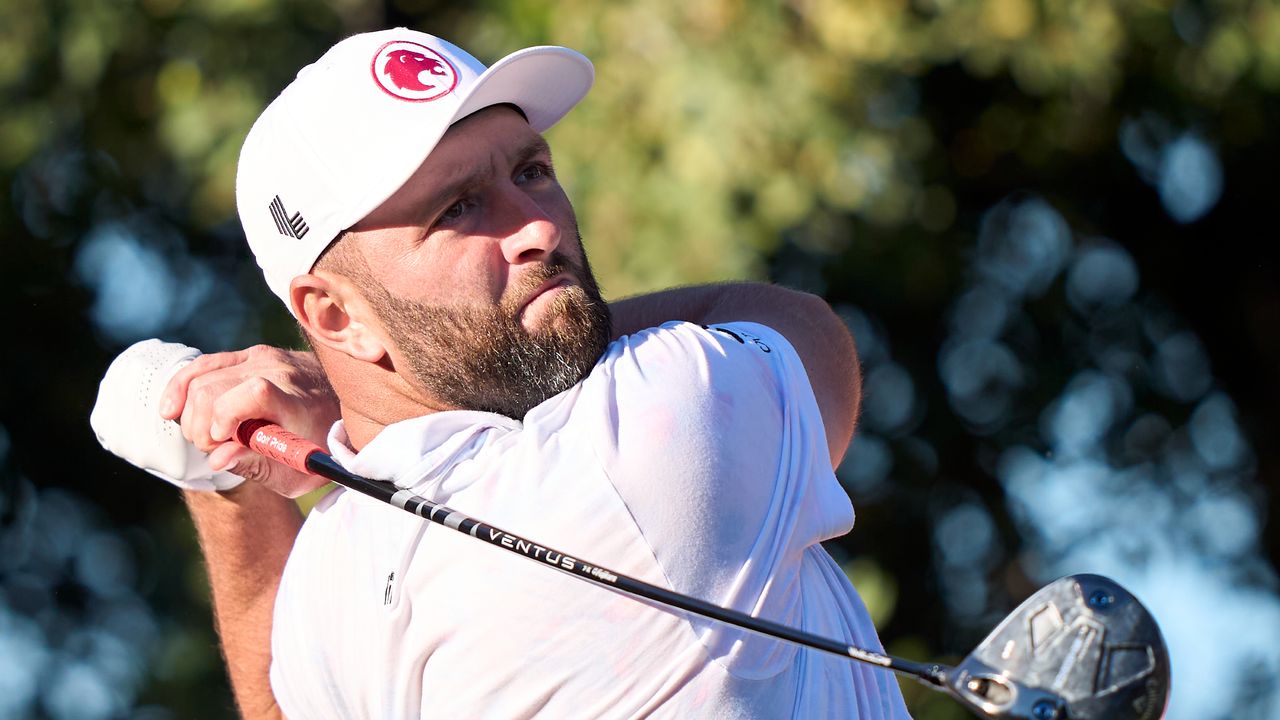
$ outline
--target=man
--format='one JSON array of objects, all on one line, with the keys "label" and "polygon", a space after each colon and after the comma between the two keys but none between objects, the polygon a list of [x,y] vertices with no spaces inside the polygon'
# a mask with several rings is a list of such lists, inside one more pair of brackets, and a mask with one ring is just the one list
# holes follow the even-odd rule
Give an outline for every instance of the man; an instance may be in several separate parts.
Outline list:
[{"label": "man", "polygon": [[354,493],[333,491],[305,519],[288,499],[319,484],[252,455],[230,441],[239,422],[262,416],[320,441],[329,422],[328,445],[339,462],[358,474],[383,479],[504,528],[650,583],[867,648],[880,646],[855,589],[818,543],[849,531],[854,512],[832,474],[853,432],[858,400],[856,361],[849,333],[821,299],[761,284],[685,288],[608,304],[601,298],[541,132],[585,96],[593,74],[586,58],[562,48],[530,48],[485,68],[461,50],[430,35],[399,29],[350,37],[303,71],[257,121],[242,151],[237,192],[242,224],[269,285],[296,317],[318,360],[263,348],[198,358],[172,375],[161,408],[219,472],[209,492],[186,492],[210,570],[216,615],[238,704],[246,717],[338,718],[467,717],[906,717],[897,684],[889,673],[669,611],[511,556]]}]

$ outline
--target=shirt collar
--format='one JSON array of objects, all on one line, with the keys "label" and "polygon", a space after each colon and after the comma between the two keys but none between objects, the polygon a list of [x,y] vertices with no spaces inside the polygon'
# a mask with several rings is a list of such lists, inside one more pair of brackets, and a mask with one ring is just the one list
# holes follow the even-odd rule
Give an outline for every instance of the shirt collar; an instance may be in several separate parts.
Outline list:
[{"label": "shirt collar", "polygon": [[440,412],[405,420],[386,426],[359,452],[352,448],[342,420],[337,421],[330,430],[328,443],[332,456],[349,471],[368,478],[391,482],[401,488],[419,490],[457,459],[484,444],[483,436],[492,431],[503,433],[520,429],[521,422],[494,413],[461,410]]}]

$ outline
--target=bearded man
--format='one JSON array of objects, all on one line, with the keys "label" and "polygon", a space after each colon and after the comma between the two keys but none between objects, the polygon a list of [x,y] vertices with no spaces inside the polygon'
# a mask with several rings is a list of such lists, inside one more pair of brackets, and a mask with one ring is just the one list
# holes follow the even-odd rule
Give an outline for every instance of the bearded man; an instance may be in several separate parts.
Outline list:
[{"label": "bearded man", "polygon": [[245,717],[338,718],[480,717],[906,718],[898,685],[889,673],[668,610],[518,559],[355,493],[334,490],[304,520],[290,499],[322,483],[251,454],[231,440],[238,423],[261,416],[323,442],[342,465],[663,588],[867,648],[880,648],[859,595],[819,542],[850,531],[854,510],[832,473],[853,435],[859,389],[855,348],[843,324],[820,299],[774,286],[743,284],[683,288],[606,304],[591,274],[573,212],[541,134],[585,95],[594,75],[587,59],[565,48],[528,48],[487,68],[458,48],[430,35],[398,29],[349,37],[305,69],[264,112],[244,142],[236,196],[246,235],[269,285],[296,317],[315,355],[262,348],[204,356],[180,348],[160,409],[208,459],[209,472],[161,473],[183,487],[206,555],[220,634],[238,703]]}]

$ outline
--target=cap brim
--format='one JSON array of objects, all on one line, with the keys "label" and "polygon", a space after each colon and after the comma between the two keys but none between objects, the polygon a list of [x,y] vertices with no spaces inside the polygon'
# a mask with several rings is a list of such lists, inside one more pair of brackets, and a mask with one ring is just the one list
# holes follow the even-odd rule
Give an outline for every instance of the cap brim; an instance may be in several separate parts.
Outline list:
[{"label": "cap brim", "polygon": [[555,46],[537,46],[515,52],[494,63],[476,80],[454,117],[454,122],[486,107],[506,103],[514,104],[522,110],[534,130],[542,132],[554,125],[586,95],[594,80],[594,68],[585,56],[567,48]]}]

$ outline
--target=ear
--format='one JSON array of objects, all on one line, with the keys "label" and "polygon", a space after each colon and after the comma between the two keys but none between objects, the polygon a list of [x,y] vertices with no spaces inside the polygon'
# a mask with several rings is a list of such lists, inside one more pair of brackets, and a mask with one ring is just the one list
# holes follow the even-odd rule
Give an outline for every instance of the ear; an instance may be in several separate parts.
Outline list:
[{"label": "ear", "polygon": [[290,283],[290,297],[295,317],[312,340],[360,361],[377,363],[387,356],[389,346],[382,328],[371,307],[360,292],[346,277],[325,271],[296,276]]}]

